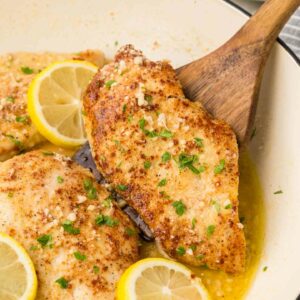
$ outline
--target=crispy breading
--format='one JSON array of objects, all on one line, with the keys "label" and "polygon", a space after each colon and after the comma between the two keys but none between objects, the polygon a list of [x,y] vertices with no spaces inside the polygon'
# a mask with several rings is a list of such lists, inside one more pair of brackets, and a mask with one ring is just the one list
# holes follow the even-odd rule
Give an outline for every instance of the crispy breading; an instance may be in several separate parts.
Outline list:
[{"label": "crispy breading", "polygon": [[89,50],[75,54],[43,53],[31,53],[19,52],[0,55],[0,161],[3,161],[20,152],[31,148],[45,140],[38,132],[32,123],[28,115],[27,108],[27,93],[28,87],[31,81],[36,74],[51,63],[68,59],[76,59],[89,61],[101,67],[104,63],[104,56],[100,51]]},{"label": "crispy breading", "polygon": [[[5,232],[17,240],[28,252],[34,264],[37,273],[39,285],[37,299],[59,300],[64,299],[104,299],[110,300],[114,299],[116,284],[124,270],[138,259],[138,238],[134,230],[134,226],[127,216],[112,202],[108,199],[109,193],[94,181],[90,172],[69,159],[57,154],[52,155],[48,152],[34,151],[15,157],[0,164],[0,232]],[[68,289],[63,289],[55,281],[63,276],[69,282]],[[79,252],[76,259],[74,253]]]},{"label": "crispy breading", "polygon": [[222,121],[213,119],[203,108],[201,104],[192,102],[186,99],[174,70],[168,62],[153,62],[145,58],[142,53],[128,45],[120,49],[113,62],[98,71],[88,88],[84,100],[86,129],[94,158],[98,168],[109,182],[113,185],[129,204],[135,208],[152,230],[156,240],[167,255],[180,261],[195,266],[206,265],[210,268],[234,273],[243,271],[245,263],[245,240],[243,230],[238,215],[238,148],[235,135],[228,125]]}]

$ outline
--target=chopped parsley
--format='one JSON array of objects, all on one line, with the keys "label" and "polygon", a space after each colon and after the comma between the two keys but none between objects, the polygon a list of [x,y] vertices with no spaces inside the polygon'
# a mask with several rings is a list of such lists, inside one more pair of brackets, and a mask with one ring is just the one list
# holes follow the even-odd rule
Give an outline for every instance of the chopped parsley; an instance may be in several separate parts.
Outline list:
[{"label": "chopped parsley", "polygon": [[95,220],[96,225],[100,226],[105,225],[110,226],[108,227],[113,227],[118,225],[119,223],[119,221],[115,219],[112,218],[112,217],[100,214],[100,215],[97,216]]},{"label": "chopped parsley", "polygon": [[103,200],[103,201],[102,205],[107,208],[110,208],[112,205],[112,197],[110,194],[110,196]]},{"label": "chopped parsley", "polygon": [[57,183],[61,184],[61,183],[65,182],[64,181],[63,177],[59,176],[57,176]]},{"label": "chopped parsley", "polygon": [[223,208],[227,209],[231,209],[232,208],[232,204],[230,204],[232,203],[228,204]]},{"label": "chopped parsley", "polygon": [[212,236],[215,231],[215,225],[209,225],[207,228],[206,232],[208,237]]},{"label": "chopped parsley", "polygon": [[13,192],[9,192],[7,196],[10,198],[11,198],[15,195],[14,194]]},{"label": "chopped parsley", "polygon": [[190,248],[193,252],[196,250],[197,246],[195,245],[191,245]]},{"label": "chopped parsley", "polygon": [[37,238],[37,240],[42,247],[46,247],[47,246],[51,247],[52,245],[52,236],[50,235],[44,234],[46,235],[43,235]]},{"label": "chopped parsley", "polygon": [[201,167],[197,168],[193,165],[198,162],[198,157],[195,155],[189,155],[185,153],[181,153],[178,160],[179,168],[182,169],[186,168],[190,169],[193,173],[198,174],[199,174],[205,171],[205,167],[203,166],[199,166]]},{"label": "chopped parsley", "polygon": [[158,187],[162,187],[166,185],[167,183],[167,179],[166,178],[162,179],[160,182],[159,180]]},{"label": "chopped parsley", "polygon": [[15,98],[11,96],[8,96],[8,98],[7,96],[5,100],[8,102],[14,103],[15,102]]},{"label": "chopped parsley", "polygon": [[217,165],[214,169],[214,173],[216,174],[220,174],[225,168],[225,161],[223,158],[221,161],[220,159],[219,165]]},{"label": "chopped parsley", "polygon": [[32,245],[29,249],[30,251],[34,251],[38,250],[38,247],[34,245]]},{"label": "chopped parsley", "polygon": [[63,226],[64,231],[74,235],[76,235],[80,233],[80,229],[76,228],[73,227],[73,222],[69,220],[67,220],[62,223],[62,228]]},{"label": "chopped parsley", "polygon": [[268,268],[269,267],[265,266],[263,268],[263,272],[266,272]]},{"label": "chopped parsley", "polygon": [[16,116],[16,122],[22,123],[26,124],[24,123],[28,123],[28,116]]},{"label": "chopped parsley", "polygon": [[127,105],[125,103],[122,108],[122,112],[125,113],[127,109]]},{"label": "chopped parsley", "polygon": [[86,260],[87,257],[85,257],[87,256],[77,251],[73,253],[74,256],[77,260],[82,261]]},{"label": "chopped parsley", "polygon": [[125,228],[125,233],[129,236],[135,236],[136,235],[136,231],[132,228],[128,227]]},{"label": "chopped parsley", "polygon": [[185,248],[183,246],[179,246],[176,250],[176,252],[179,256],[183,256],[186,252]]},{"label": "chopped parsley", "polygon": [[214,200],[212,201],[211,202],[212,206],[214,206],[214,207],[218,214],[220,212],[221,208],[220,204],[216,201]]},{"label": "chopped parsley", "polygon": [[192,229],[195,229],[195,226],[197,222],[196,218],[193,218],[192,221]]},{"label": "chopped parsley", "polygon": [[279,190],[273,193],[276,195],[277,194],[282,194],[284,192],[281,190]]},{"label": "chopped parsley", "polygon": [[144,128],[146,127],[147,121],[143,118],[138,121],[138,124],[143,133],[147,136],[151,138],[158,137],[169,138],[173,137],[173,133],[168,130],[163,130],[160,132],[155,131],[150,131]]},{"label": "chopped parsley", "polygon": [[151,95],[147,94],[145,94],[144,98],[150,105],[152,103],[153,97]]},{"label": "chopped parsley", "polygon": [[170,160],[171,158],[171,153],[169,152],[164,152],[164,153],[161,158],[162,162],[164,162],[164,163]]},{"label": "chopped parsley", "polygon": [[116,81],[114,80],[110,80],[106,82],[105,83],[105,87],[109,89],[110,89],[115,82],[116,84]]},{"label": "chopped parsley", "polygon": [[45,156],[54,156],[54,152],[48,151],[44,151],[41,153]]},{"label": "chopped parsley", "polygon": [[145,161],[144,163],[144,167],[145,169],[149,169],[151,166],[152,165],[150,161]]},{"label": "chopped parsley", "polygon": [[7,135],[3,135],[8,138],[9,138],[12,143],[16,145],[19,150],[22,151],[24,150],[24,146],[22,142],[12,135],[8,134],[5,134]]},{"label": "chopped parsley", "polygon": [[202,254],[200,254],[196,256],[197,259],[202,260],[204,257],[204,255]]},{"label": "chopped parsley", "polygon": [[30,75],[28,74],[33,74],[34,70],[26,66],[22,67],[21,66],[21,71],[25,74]]},{"label": "chopped parsley", "polygon": [[125,191],[129,188],[127,187],[129,186],[120,184],[116,186],[117,189],[121,191]]},{"label": "chopped parsley", "polygon": [[131,123],[133,119],[133,115],[131,114],[130,114],[127,119],[128,119],[128,122]]},{"label": "chopped parsley", "polygon": [[199,138],[195,137],[197,138],[194,138],[194,141],[198,147],[203,147],[204,146],[203,143],[203,139]]},{"label": "chopped parsley", "polygon": [[88,199],[93,200],[93,199],[97,199],[97,191],[95,187],[93,185],[92,181],[89,179],[85,179],[83,183],[84,188],[87,194]]},{"label": "chopped parsley", "polygon": [[115,41],[114,44],[116,46],[118,46],[119,42],[117,41]]},{"label": "chopped parsley", "polygon": [[62,289],[67,289],[68,287],[69,282],[63,277],[60,277],[60,278],[55,281],[55,282],[59,284]]},{"label": "chopped parsley", "polygon": [[93,268],[93,272],[96,274],[98,274],[100,270],[98,266],[94,265]]},{"label": "chopped parsley", "polygon": [[186,207],[182,201],[180,200],[178,201],[176,201],[172,203],[173,208],[174,207],[177,214],[177,215],[181,216],[185,213],[186,209]]}]

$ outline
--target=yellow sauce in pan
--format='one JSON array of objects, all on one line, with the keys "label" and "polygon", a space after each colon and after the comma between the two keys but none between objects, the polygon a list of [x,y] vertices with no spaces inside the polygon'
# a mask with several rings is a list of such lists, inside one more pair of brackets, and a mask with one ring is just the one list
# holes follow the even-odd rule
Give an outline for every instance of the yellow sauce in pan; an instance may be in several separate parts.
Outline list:
[{"label": "yellow sauce in pan", "polygon": [[[250,287],[253,279],[257,270],[262,251],[264,235],[264,216],[263,194],[255,168],[248,155],[245,152],[240,155],[240,163],[239,161],[240,173],[239,200],[240,201],[239,212],[240,217],[243,221],[245,234],[247,243],[247,256],[246,269],[245,273],[237,275],[232,275],[219,271],[214,271],[203,268],[196,268],[190,267],[203,281],[210,293],[213,299],[221,299],[232,300],[243,299]],[[154,243],[147,243],[143,242],[141,249],[141,253],[143,257],[161,257]]]},{"label": "yellow sauce in pan", "polygon": [[[253,279],[258,268],[258,264],[260,259],[263,245],[264,227],[264,221],[265,217],[264,213],[263,194],[255,168],[247,153],[245,152],[240,154],[240,159],[239,163],[240,171],[239,202],[240,200],[239,214],[243,224],[247,243],[247,256],[246,269],[245,273],[237,275],[232,275],[219,271],[214,271],[203,268],[196,268],[190,267],[196,275],[200,277],[206,286],[212,296],[212,300],[217,299],[234,300],[243,299],[250,287]],[[140,252],[142,257],[161,257],[156,247],[155,243],[142,242]],[[75,151],[59,148],[49,143],[46,143],[39,147],[45,150],[54,151],[63,155],[72,156]]]}]

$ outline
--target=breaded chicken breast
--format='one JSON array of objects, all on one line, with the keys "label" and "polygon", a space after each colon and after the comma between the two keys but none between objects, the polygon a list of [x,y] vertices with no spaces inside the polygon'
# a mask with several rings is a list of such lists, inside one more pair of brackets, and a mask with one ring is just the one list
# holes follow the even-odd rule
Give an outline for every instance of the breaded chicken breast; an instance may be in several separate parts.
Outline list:
[{"label": "breaded chicken breast", "polygon": [[82,300],[87,299],[114,299],[116,284],[124,270],[138,259],[138,239],[133,225],[126,215],[112,202],[107,191],[95,182],[89,172],[69,159],[50,152],[34,151],[15,157],[0,164],[0,231],[8,234],[20,242],[28,252],[34,264],[38,278],[38,290],[37,299],[61,300],[74,299]]},{"label": "breaded chicken breast", "polygon": [[37,54],[33,53],[13,53],[0,55],[0,161],[3,161],[22,151],[32,148],[45,139],[41,136],[37,131],[30,119],[27,112],[27,91],[29,84],[35,75],[41,70],[53,62],[69,59],[87,60],[101,67],[104,63],[104,56],[100,51],[89,50],[76,54],[41,53]]},{"label": "breaded chicken breast", "polygon": [[86,128],[95,161],[99,170],[131,206],[135,208],[153,232],[156,240],[167,255],[180,261],[195,266],[206,265],[210,268],[234,273],[243,271],[245,262],[245,242],[243,227],[239,220],[238,211],[238,148],[235,135],[228,125],[222,121],[213,119],[203,108],[200,103],[194,103],[185,98],[180,84],[173,69],[168,62],[153,62],[145,58],[141,53],[129,45],[122,48],[117,54],[114,61],[98,71],[88,88],[84,100],[84,107],[86,114]]}]

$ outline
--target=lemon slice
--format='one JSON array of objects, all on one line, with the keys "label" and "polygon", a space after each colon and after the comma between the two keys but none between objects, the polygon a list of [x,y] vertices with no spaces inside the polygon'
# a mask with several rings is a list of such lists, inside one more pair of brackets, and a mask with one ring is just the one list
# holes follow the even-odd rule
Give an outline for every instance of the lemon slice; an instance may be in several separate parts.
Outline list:
[{"label": "lemon slice", "polygon": [[176,262],[161,258],[148,258],[139,261],[128,268],[122,276],[118,284],[117,291],[117,300],[150,300],[154,299],[167,300],[182,300],[186,299],[191,300],[206,300],[210,298],[206,289],[199,278],[198,278],[186,267]]},{"label": "lemon slice", "polygon": [[69,60],[69,61],[54,63],[45,69],[34,78],[29,87],[28,94],[28,109],[31,119],[38,130],[43,136],[54,144],[63,147],[72,148],[83,144],[86,140],[86,136],[83,123],[81,97],[93,75],[97,72],[97,67],[88,62],[84,61]]},{"label": "lemon slice", "polygon": [[18,299],[27,300],[35,299],[36,294],[37,290],[37,279],[34,267],[32,262],[30,258],[22,246],[12,238],[5,234],[0,233],[0,299],[10,300],[14,300]]}]

